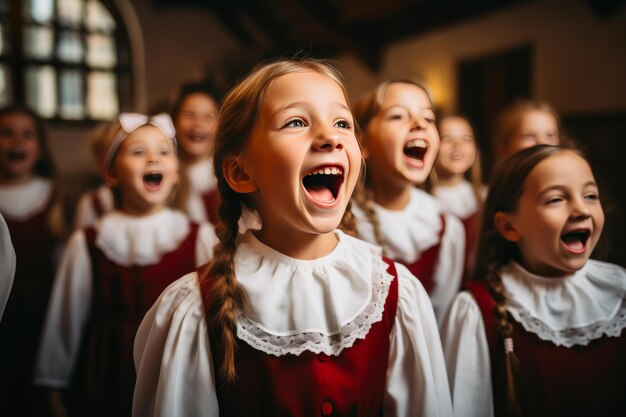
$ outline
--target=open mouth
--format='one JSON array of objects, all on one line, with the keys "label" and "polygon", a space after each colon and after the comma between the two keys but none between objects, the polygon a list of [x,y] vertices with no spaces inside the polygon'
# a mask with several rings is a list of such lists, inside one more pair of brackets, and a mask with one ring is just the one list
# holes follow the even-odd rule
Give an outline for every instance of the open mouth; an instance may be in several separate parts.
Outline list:
[{"label": "open mouth", "polygon": [[343,173],[343,169],[338,167],[322,167],[306,175],[302,180],[303,185],[309,195],[316,201],[324,203],[332,203],[337,197],[341,186],[344,180]]},{"label": "open mouth", "polygon": [[424,158],[428,148],[427,142],[421,139],[415,139],[407,142],[403,149],[404,154],[409,158],[422,162],[424,161]]},{"label": "open mouth", "polygon": [[20,161],[26,159],[27,155],[27,153],[23,151],[14,150],[10,150],[7,155],[9,160],[18,161]]},{"label": "open mouth", "polygon": [[146,189],[151,190],[158,190],[160,187],[162,183],[163,179],[163,175],[162,173],[154,172],[151,172],[144,174],[143,179]]},{"label": "open mouth", "polygon": [[209,137],[205,134],[204,134],[196,132],[192,132],[189,136],[188,134],[188,139],[193,142],[202,142],[204,141]]},{"label": "open mouth", "polygon": [[590,236],[590,230],[576,230],[566,233],[561,236],[561,241],[564,247],[571,252],[576,253],[580,253],[584,252],[588,240]]}]

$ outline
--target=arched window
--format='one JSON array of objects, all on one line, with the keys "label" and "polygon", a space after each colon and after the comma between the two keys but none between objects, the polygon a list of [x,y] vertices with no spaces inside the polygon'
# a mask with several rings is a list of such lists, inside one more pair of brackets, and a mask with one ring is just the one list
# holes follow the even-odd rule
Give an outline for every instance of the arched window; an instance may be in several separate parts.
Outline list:
[{"label": "arched window", "polygon": [[28,105],[47,119],[67,121],[90,120],[108,120],[114,118],[121,109],[132,105],[132,85],[130,55],[128,37],[121,19],[110,1],[102,0],[0,0],[0,104],[16,103]]}]

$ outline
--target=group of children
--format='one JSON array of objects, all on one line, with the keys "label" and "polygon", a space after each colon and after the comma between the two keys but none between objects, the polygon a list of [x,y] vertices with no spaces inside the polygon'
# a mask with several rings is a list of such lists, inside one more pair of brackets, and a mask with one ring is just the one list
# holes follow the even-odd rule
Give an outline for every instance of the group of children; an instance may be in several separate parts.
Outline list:
[{"label": "group of children", "polygon": [[[99,161],[111,204],[98,204],[94,194],[81,203],[95,212],[69,238],[54,277],[27,269],[52,265],[62,229],[54,224],[60,194],[37,166],[46,159],[45,142],[35,116],[19,108],[0,115],[0,211],[7,220],[17,258],[16,280],[0,328],[3,368],[22,380],[23,387],[2,386],[17,396],[34,381],[54,415],[127,415],[144,416],[283,415],[516,416],[626,414],[626,271],[620,266],[589,260],[605,223],[598,188],[588,162],[576,151],[564,147],[556,113],[544,105],[519,104],[503,116],[497,154],[501,159],[487,189],[480,180],[480,162],[471,122],[459,113],[437,118],[427,87],[410,80],[389,80],[352,104],[337,70],[323,60],[277,60],[257,67],[221,100],[195,85],[184,89],[171,115],[121,114],[116,122],[102,129]],[[27,416],[28,398],[8,397],[10,413]],[[50,264],[34,264],[37,250]],[[50,247],[34,248],[36,234]],[[14,227],[23,218],[29,233]]]}]

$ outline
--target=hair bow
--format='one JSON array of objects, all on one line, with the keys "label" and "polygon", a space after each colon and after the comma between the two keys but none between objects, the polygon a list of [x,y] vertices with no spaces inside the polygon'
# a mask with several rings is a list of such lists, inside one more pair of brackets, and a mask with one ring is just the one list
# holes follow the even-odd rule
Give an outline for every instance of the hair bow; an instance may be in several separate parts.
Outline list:
[{"label": "hair bow", "polygon": [[110,144],[109,149],[105,158],[103,167],[105,170],[109,168],[114,156],[124,139],[134,131],[139,128],[146,125],[152,125],[159,129],[167,138],[171,140],[174,150],[176,149],[175,129],[170,116],[166,112],[151,116],[137,113],[121,113],[118,118],[122,130],[117,133]]}]

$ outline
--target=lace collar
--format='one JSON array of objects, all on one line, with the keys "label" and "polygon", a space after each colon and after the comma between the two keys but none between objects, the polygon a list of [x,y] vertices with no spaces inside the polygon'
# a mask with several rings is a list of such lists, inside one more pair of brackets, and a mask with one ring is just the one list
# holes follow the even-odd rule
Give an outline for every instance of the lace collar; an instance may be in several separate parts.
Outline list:
[{"label": "lace collar", "polygon": [[206,159],[191,165],[187,167],[187,172],[191,185],[193,191],[199,193],[203,193],[217,186],[217,181],[213,171],[213,161],[211,157],[210,159]]},{"label": "lace collar", "polygon": [[[409,203],[402,211],[392,211],[374,203],[374,209],[378,217],[380,230],[386,238],[385,247],[386,255],[392,259],[411,263],[420,258],[423,252],[438,243],[442,224],[440,219],[441,209],[437,201],[429,194],[414,187],[411,191]],[[357,228],[360,237],[369,242],[376,243],[376,238],[371,224],[362,208],[355,206],[353,211],[357,219]]]},{"label": "lace collar", "polygon": [[237,336],[259,351],[278,356],[289,354],[298,355],[304,351],[337,355],[345,348],[349,348],[356,340],[365,338],[372,325],[381,320],[390,284],[394,278],[386,271],[387,265],[382,259],[379,248],[337,231],[339,242],[331,253],[317,260],[300,260],[288,257],[263,244],[248,230],[241,238],[236,257],[236,270],[237,280],[247,295],[248,302],[237,320]]},{"label": "lace collar", "polygon": [[547,278],[535,275],[527,271],[517,263],[513,262],[502,270],[502,281],[509,296],[508,310],[517,321],[528,331],[538,335],[541,339],[550,341],[557,345],[569,347],[576,345],[586,345],[591,341],[604,336],[619,336],[626,325],[626,270],[616,265],[592,260],[588,260],[584,267],[571,276],[556,278]]},{"label": "lace collar", "polygon": [[471,184],[466,179],[457,184],[452,186],[436,186],[434,193],[436,198],[439,202],[444,210],[462,219],[466,219],[478,210],[478,203]]},{"label": "lace collar", "polygon": [[6,218],[19,221],[27,219],[41,212],[47,205],[53,193],[53,182],[47,178],[37,177],[26,183],[18,185],[0,185],[0,211]]},{"label": "lace collar", "polygon": [[190,230],[189,221],[182,212],[170,209],[164,209],[154,214],[143,217],[131,216],[119,211],[113,211],[103,216],[95,226],[98,231],[95,244],[109,259],[118,264],[126,267],[134,265],[144,266],[158,263],[163,255],[176,249],[187,236]]}]

